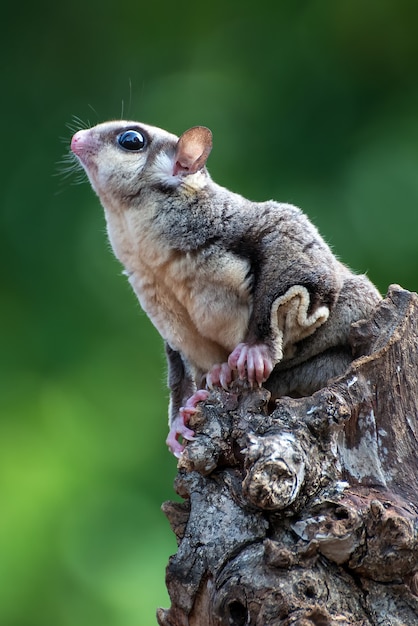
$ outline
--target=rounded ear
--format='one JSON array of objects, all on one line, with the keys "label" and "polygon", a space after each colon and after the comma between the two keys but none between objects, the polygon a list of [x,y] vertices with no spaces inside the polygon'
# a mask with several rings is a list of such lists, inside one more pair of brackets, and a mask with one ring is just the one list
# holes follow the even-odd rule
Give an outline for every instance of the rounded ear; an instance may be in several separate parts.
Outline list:
[{"label": "rounded ear", "polygon": [[181,174],[186,175],[193,174],[204,167],[212,147],[212,133],[208,128],[201,126],[197,126],[191,128],[183,133],[179,139],[177,144],[174,162],[173,175]]}]

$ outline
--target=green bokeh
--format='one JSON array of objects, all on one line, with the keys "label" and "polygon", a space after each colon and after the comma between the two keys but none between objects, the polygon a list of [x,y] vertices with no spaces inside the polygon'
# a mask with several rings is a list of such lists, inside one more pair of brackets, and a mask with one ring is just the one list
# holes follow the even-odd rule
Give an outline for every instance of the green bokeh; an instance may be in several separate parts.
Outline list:
[{"label": "green bokeh", "polygon": [[174,537],[160,509],[161,502],[172,497],[176,462],[165,449],[167,399],[162,343],[138,305],[106,243],[102,211],[88,184],[74,186],[77,176],[63,177],[57,164],[68,149],[74,115],[91,124],[120,116],[142,120],[178,133],[195,124],[205,124],[214,130],[214,149],[208,165],[215,180],[254,199],[273,198],[298,204],[309,214],[341,259],[359,271],[366,271],[383,293],[393,281],[415,291],[418,287],[418,4],[412,0],[362,2],[355,0],[260,3],[217,0],[199,5],[182,2],[76,2],[70,3],[10,3],[4,8],[1,58],[2,114],[1,257],[0,498],[0,626],[147,626],[155,623],[155,607],[169,605],[163,577],[168,558],[176,549]]}]

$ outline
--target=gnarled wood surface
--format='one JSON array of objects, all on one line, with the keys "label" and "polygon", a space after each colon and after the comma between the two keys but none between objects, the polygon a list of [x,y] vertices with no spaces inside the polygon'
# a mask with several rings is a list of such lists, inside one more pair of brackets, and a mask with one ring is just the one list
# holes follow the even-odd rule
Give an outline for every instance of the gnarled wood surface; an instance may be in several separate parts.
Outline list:
[{"label": "gnarled wood surface", "polygon": [[354,325],[351,342],[356,359],[345,376],[309,397],[299,399],[281,398],[273,408],[264,389],[252,391],[238,384],[230,392],[214,391],[192,421],[198,435],[181,457],[175,490],[185,499],[183,503],[165,503],[163,508],[179,541],[178,551],[167,566],[167,584],[172,607],[158,610],[159,626],[267,626],[418,625],[418,296],[393,285],[371,319]]}]

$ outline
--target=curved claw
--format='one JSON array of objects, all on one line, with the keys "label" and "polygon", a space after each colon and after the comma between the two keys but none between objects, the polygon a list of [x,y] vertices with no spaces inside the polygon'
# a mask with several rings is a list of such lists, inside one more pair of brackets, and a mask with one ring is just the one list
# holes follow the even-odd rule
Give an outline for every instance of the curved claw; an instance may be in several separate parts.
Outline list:
[{"label": "curved claw", "polygon": [[179,414],[177,418],[173,421],[168,435],[166,441],[166,443],[170,451],[178,458],[184,450],[184,446],[179,440],[180,436],[183,440],[192,441],[194,438],[194,432],[185,425],[185,421],[183,416]]},{"label": "curved claw", "polygon": [[228,358],[228,364],[231,368],[237,370],[240,379],[247,380],[252,384],[256,382],[259,385],[266,381],[273,369],[274,365],[270,355],[270,350],[266,344],[256,344],[252,345],[244,343],[240,343],[233,351]]},{"label": "curved claw", "polygon": [[220,364],[215,364],[206,376],[206,383],[209,389],[213,389],[215,385],[216,386],[221,386],[223,389],[228,390],[228,388],[233,379],[233,373],[227,362]]},{"label": "curved claw", "polygon": [[179,410],[194,408],[195,410],[198,403],[207,399],[209,395],[208,391],[203,389],[199,389],[201,390],[198,390],[187,400],[185,405]]},{"label": "curved claw", "polygon": [[206,390],[198,390],[187,400],[185,405],[179,409],[179,413],[176,418],[172,421],[169,433],[166,440],[166,443],[171,452],[178,458],[184,450],[184,445],[179,440],[180,436],[184,440],[190,441],[194,440],[195,432],[186,426],[191,415],[197,412],[197,403],[208,398],[209,392]]}]

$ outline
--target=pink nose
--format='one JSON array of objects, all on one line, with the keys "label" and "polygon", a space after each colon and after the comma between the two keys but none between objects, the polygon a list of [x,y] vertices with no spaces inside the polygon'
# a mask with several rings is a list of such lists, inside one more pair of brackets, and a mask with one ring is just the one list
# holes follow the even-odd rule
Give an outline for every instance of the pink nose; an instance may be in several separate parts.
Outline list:
[{"label": "pink nose", "polygon": [[74,154],[80,156],[86,146],[87,142],[88,130],[80,130],[73,135],[71,142],[71,149]]}]

